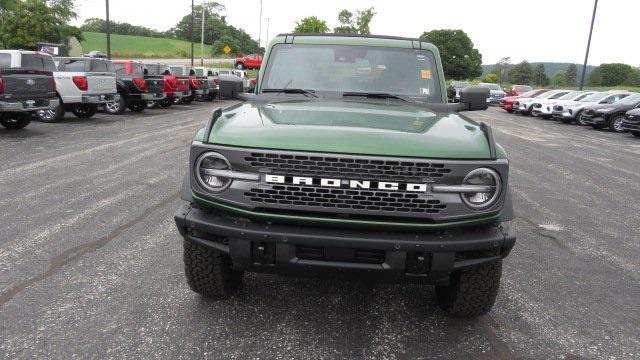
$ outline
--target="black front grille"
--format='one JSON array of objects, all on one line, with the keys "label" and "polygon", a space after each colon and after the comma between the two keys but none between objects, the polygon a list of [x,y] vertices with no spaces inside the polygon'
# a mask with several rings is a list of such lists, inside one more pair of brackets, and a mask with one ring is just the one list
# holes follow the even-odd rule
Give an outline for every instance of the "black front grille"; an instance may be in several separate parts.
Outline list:
[{"label": "black front grille", "polygon": [[290,154],[253,153],[249,156],[245,156],[244,160],[258,171],[277,175],[310,176],[327,178],[332,177],[351,179],[384,181],[386,180],[408,182],[427,182],[431,179],[441,178],[452,171],[443,164],[426,162],[365,159],[348,157],[294,155]]},{"label": "black front grille", "polygon": [[330,189],[314,186],[273,185],[270,189],[253,188],[243,194],[251,201],[267,205],[274,204],[285,206],[332,209],[349,209],[359,211],[379,211],[399,213],[413,213],[436,214],[447,207],[438,200],[421,198],[418,194],[411,193],[363,190]]},{"label": "black front grille", "polygon": [[633,122],[625,120],[624,122],[623,120],[622,126],[625,130],[636,131],[640,131],[640,122]]},{"label": "black front grille", "polygon": [[384,263],[386,254],[384,250],[364,249],[342,248],[298,246],[296,246],[296,257],[304,260],[327,261],[356,263],[367,264],[380,264]]}]

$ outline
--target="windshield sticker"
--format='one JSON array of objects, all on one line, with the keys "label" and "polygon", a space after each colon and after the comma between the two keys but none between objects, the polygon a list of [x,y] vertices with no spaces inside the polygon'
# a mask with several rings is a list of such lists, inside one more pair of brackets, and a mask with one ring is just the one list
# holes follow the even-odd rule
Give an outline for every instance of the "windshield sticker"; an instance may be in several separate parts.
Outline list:
[{"label": "windshield sticker", "polygon": [[424,55],[418,55],[416,56],[418,61],[426,61],[426,56]]},{"label": "windshield sticker", "polygon": [[428,70],[421,70],[421,77],[424,79],[431,79],[431,72]]},{"label": "windshield sticker", "polygon": [[430,95],[430,91],[429,88],[420,88],[420,94],[423,95],[427,96]]}]

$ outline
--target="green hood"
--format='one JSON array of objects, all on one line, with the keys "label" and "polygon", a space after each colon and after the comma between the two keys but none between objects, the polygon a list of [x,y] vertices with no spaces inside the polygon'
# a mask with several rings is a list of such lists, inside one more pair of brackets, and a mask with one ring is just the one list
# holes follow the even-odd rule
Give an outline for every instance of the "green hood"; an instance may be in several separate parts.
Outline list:
[{"label": "green hood", "polygon": [[490,157],[487,139],[478,125],[455,113],[438,113],[422,107],[396,102],[373,102],[346,100],[332,100],[314,99],[310,100],[287,100],[268,103],[244,103],[225,112],[215,123],[208,142],[225,145],[259,148],[374,155],[438,158],[473,159],[485,159]]}]

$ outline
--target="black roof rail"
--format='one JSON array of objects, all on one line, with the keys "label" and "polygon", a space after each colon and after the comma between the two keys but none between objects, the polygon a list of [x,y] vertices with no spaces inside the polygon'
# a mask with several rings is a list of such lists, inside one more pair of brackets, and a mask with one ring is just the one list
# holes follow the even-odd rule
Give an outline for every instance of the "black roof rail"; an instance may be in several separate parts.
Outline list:
[{"label": "black roof rail", "polygon": [[480,127],[484,134],[487,139],[489,145],[490,157],[491,160],[495,160],[497,157],[496,150],[496,146],[491,127],[485,123],[481,121],[480,126]]},{"label": "black roof rail", "polygon": [[373,38],[382,39],[397,40],[416,41],[420,42],[429,43],[428,41],[425,41],[418,38],[412,38],[395,36],[379,35],[357,34],[335,33],[281,33],[276,36],[294,37],[315,36],[332,37],[336,37]]},{"label": "black roof rail", "polygon": [[222,114],[222,108],[218,107],[215,107],[212,112],[209,119],[206,124],[203,138],[203,142],[208,142],[210,135],[213,126],[217,120]]}]

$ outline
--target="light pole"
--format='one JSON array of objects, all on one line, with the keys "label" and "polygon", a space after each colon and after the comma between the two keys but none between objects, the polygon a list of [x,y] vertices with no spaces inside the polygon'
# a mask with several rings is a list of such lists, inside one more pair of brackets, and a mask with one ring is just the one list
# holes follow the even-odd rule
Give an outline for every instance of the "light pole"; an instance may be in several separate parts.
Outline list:
[{"label": "light pole", "polygon": [[595,0],[594,5],[593,11],[590,28],[588,40],[585,57],[582,71],[580,85],[579,90],[583,90],[584,83],[589,53],[593,29],[596,13],[597,8],[598,0]]},{"label": "light pole", "polygon": [[266,20],[267,20],[266,33],[265,48],[267,44],[268,44],[269,40],[269,31],[270,17],[267,17]]},{"label": "light pole", "polygon": [[192,0],[191,9],[191,23],[190,30],[191,50],[191,65],[193,68],[194,62],[194,0]]},{"label": "light pole", "polygon": [[201,10],[202,14],[201,19],[201,66],[205,65],[204,64],[204,31],[205,11],[205,1],[203,0]]},{"label": "light pole", "polygon": [[261,40],[262,22],[263,0],[260,0],[260,4],[259,21],[259,31],[258,44],[259,49],[261,45]]},{"label": "light pole", "polygon": [[106,34],[106,38],[107,58],[111,60],[111,54],[110,33],[110,28],[109,7],[109,0],[106,0],[106,30],[105,28]]}]

